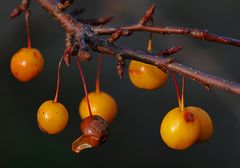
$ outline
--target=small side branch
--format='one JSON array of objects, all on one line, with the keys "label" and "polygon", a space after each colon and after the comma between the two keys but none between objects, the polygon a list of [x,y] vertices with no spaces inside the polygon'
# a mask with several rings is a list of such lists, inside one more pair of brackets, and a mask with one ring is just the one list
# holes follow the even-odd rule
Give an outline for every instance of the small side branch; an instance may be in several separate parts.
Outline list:
[{"label": "small side branch", "polygon": [[237,95],[240,95],[240,84],[217,77],[200,71],[176,61],[170,57],[159,57],[158,54],[152,53],[147,51],[139,50],[135,50],[127,48],[124,48],[118,47],[114,45],[108,45],[105,41],[99,40],[98,41],[94,40],[90,42],[95,46],[98,46],[94,49],[100,52],[114,56],[116,56],[120,55],[124,59],[128,59],[135,60],[154,65],[160,68],[164,66],[167,70],[176,72],[198,82],[205,87],[210,88],[218,88]]},{"label": "small side branch", "polygon": [[158,55],[161,56],[161,55],[166,56],[172,55],[178,52],[184,48],[182,46],[178,46],[176,47],[172,47],[168,49],[158,52]]},{"label": "small side branch", "polygon": [[156,5],[154,4],[149,7],[149,8],[143,16],[139,22],[139,25],[145,25],[148,21],[152,20],[152,16],[156,7]]},{"label": "small side branch", "polygon": [[10,18],[14,18],[20,15],[21,13],[26,11],[29,7],[31,1],[29,0],[22,0],[21,4],[19,5],[14,9],[13,10],[10,15]]},{"label": "small side branch", "polygon": [[150,32],[159,33],[164,35],[175,34],[183,35],[187,35],[195,39],[197,39],[209,41],[213,42],[226,44],[235,46],[240,47],[240,40],[227,37],[211,33],[206,30],[196,29],[192,28],[176,27],[171,27],[151,26],[147,26],[136,24],[135,25],[121,26],[98,27],[94,27],[93,30],[94,32],[100,35],[107,35],[111,34],[117,30],[120,29],[127,30],[133,32]]},{"label": "small side branch", "polygon": [[[240,46],[240,40],[230,38],[210,33],[206,30],[184,28],[144,26],[140,24],[138,24],[127,26],[103,27],[99,27],[87,26],[77,21],[73,18],[64,12],[59,12],[55,11],[56,3],[52,1],[48,0],[36,0],[36,2],[52,15],[53,18],[64,28],[66,32],[76,36],[82,33],[84,36],[86,44],[94,50],[111,55],[115,57],[120,56],[122,60],[126,59],[130,59],[135,60],[154,65],[160,68],[166,68],[167,70],[176,72],[197,81],[203,85],[207,87],[213,87],[221,89],[235,94],[240,95],[240,84],[229,81],[209,74],[207,74],[180,63],[176,61],[170,57],[159,56],[159,54],[151,52],[140,50],[135,50],[127,48],[122,48],[110,43],[106,40],[101,39],[98,35],[105,34],[112,34],[121,28],[123,29],[123,32],[130,32],[137,31],[154,32],[164,34],[179,34],[188,35],[194,38],[217,42],[231,45]],[[178,51],[178,48],[169,49],[167,52],[159,52],[166,55],[167,55],[173,51]]]},{"label": "small side branch", "polygon": [[240,47],[240,40],[227,37],[215,34],[208,32],[208,30],[204,29],[205,30],[191,28],[177,27],[172,27],[152,26],[145,26],[148,21],[152,20],[152,16],[154,12],[156,6],[154,3],[153,5],[149,7],[149,8],[138,23],[137,24],[117,26],[101,27],[94,27],[93,30],[96,33],[100,35],[109,35],[114,33],[119,30],[123,30],[131,32],[135,32],[139,31],[146,32],[150,32],[159,33],[165,35],[174,34],[187,35],[192,37],[192,38],[209,41],[213,42],[226,44]]}]

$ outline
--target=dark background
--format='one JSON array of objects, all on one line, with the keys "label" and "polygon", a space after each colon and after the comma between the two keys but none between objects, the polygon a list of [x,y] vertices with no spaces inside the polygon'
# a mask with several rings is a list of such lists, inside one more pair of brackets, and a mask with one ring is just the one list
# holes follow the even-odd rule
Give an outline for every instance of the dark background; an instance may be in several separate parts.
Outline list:
[{"label": "dark background", "polygon": [[[121,81],[116,74],[115,60],[108,56],[104,57],[102,72],[102,89],[110,94],[116,99],[119,108],[117,118],[111,125],[111,134],[107,143],[97,149],[87,150],[77,155],[71,151],[71,142],[81,134],[79,128],[80,118],[78,114],[78,103],[84,95],[82,84],[74,62],[71,67],[62,69],[62,84],[60,94],[60,101],[68,108],[70,117],[68,126],[60,135],[51,136],[43,133],[37,128],[36,117],[37,110],[41,103],[49,99],[53,99],[55,88],[57,63],[64,50],[64,44],[65,34],[62,28],[42,9],[33,1],[32,6],[31,26],[33,46],[39,49],[45,57],[45,68],[38,78],[28,83],[21,83],[14,79],[9,70],[10,57],[20,48],[26,46],[26,35],[24,17],[19,17],[13,20],[8,20],[9,12],[20,2],[16,0],[10,1],[0,1],[0,138],[0,168],[21,167],[90,167],[170,167],[219,168],[224,167],[237,168],[240,164],[240,136],[239,132],[240,108],[239,97],[220,90],[207,91],[199,84],[190,80],[186,81],[186,105],[194,105],[205,109],[212,117],[214,124],[214,134],[210,141],[195,145],[184,151],[177,151],[169,149],[162,141],[159,134],[159,125],[166,112],[178,105],[171,77],[164,88],[154,91],[145,91],[136,89],[130,82],[127,73]],[[116,16],[113,24],[120,23],[136,23],[153,1],[158,5],[154,16],[156,25],[179,26],[198,28],[205,28],[212,32],[240,39],[240,23],[239,0],[204,0],[198,1],[186,0],[182,1],[176,0],[147,1],[143,0],[75,0],[74,7],[84,7],[88,10],[82,15],[86,17]],[[240,83],[239,69],[240,49],[236,47],[196,40],[187,37],[176,35],[165,36],[154,35],[154,47],[156,51],[172,46],[180,45],[185,47],[183,51],[175,56],[186,64],[206,72],[208,72]],[[123,38],[116,44],[138,49],[146,48],[148,33],[136,33],[128,38]],[[92,61],[83,66],[89,90],[94,90],[96,63],[96,53],[92,53],[93,57]]]}]

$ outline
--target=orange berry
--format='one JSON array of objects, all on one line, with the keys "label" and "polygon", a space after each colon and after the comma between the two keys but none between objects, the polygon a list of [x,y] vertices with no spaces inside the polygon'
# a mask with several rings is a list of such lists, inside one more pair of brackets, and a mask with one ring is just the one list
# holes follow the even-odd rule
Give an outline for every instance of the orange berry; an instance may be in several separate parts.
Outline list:
[{"label": "orange berry", "polygon": [[68,120],[68,112],[65,107],[61,103],[55,102],[52,100],[48,100],[43,103],[38,110],[37,117],[38,125],[41,130],[46,133],[51,134],[56,134],[60,132],[66,127]]},{"label": "orange berry", "polygon": [[[92,92],[88,95],[91,109],[93,115],[97,115],[101,117],[109,123],[111,123],[115,117],[117,113],[117,104],[113,97],[112,97],[108,94],[104,92],[100,91],[99,93],[97,92]],[[82,119],[83,119],[89,116],[89,111],[86,98],[85,96],[81,101],[79,107],[79,113]]]},{"label": "orange berry", "polygon": [[211,117],[209,116],[207,112],[200,108],[192,106],[189,106],[184,109],[189,110],[195,113],[197,117],[200,122],[200,134],[198,138],[198,142],[203,142],[208,140],[211,136],[213,132],[213,125]]},{"label": "orange berry", "polygon": [[182,112],[179,107],[176,107],[169,112],[167,113],[162,122],[160,128],[160,133],[163,140],[169,147],[174,149],[181,150],[185,149],[189,147],[196,142],[199,136],[200,132],[200,124],[198,119],[195,113],[190,109],[184,109]]},{"label": "orange berry", "polygon": [[129,73],[130,81],[138,88],[150,90],[157,89],[165,84],[166,80],[167,80],[168,74],[164,72],[155,66],[140,62],[132,60],[130,63],[128,73]]},{"label": "orange berry", "polygon": [[10,64],[10,68],[12,73],[14,77],[23,82],[25,82],[29,81],[34,78],[38,76],[41,71],[42,71],[44,63],[44,60],[39,50],[32,48],[22,48],[12,56]]}]

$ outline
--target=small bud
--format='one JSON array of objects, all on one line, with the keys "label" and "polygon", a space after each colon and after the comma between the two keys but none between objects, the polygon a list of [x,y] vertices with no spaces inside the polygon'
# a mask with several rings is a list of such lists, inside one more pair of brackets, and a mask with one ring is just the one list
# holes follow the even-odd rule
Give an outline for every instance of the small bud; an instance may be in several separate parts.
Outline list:
[{"label": "small bud", "polygon": [[117,71],[118,75],[120,78],[121,80],[123,78],[124,68],[126,65],[126,64],[122,56],[117,56]]},{"label": "small bud", "polygon": [[141,19],[139,23],[141,25],[145,25],[148,21],[152,19],[152,16],[154,12],[156,6],[154,3],[153,6],[152,4]]}]

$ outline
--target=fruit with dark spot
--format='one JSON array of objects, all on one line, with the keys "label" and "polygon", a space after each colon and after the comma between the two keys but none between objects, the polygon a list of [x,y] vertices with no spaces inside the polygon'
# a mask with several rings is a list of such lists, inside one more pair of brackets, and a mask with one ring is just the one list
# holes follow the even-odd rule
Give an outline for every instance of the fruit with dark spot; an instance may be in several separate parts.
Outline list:
[{"label": "fruit with dark spot", "polygon": [[46,101],[39,107],[37,115],[37,119],[39,128],[44,132],[50,134],[56,134],[61,132],[66,126],[68,122],[68,112],[66,108],[62,104],[58,102],[54,102],[53,100],[50,100]]},{"label": "fruit with dark spot", "polygon": [[211,118],[208,114],[207,112],[202,109],[198,107],[193,106],[189,106],[184,109],[189,110],[193,112],[194,112],[200,122],[200,134],[198,138],[198,142],[204,142],[208,140],[212,135],[213,131],[213,123]]},{"label": "fruit with dark spot", "polygon": [[44,60],[41,53],[40,54],[39,50],[32,48],[22,48],[12,56],[10,64],[10,68],[12,73],[14,77],[20,81],[25,82],[27,82],[38,76],[41,71],[42,71],[44,63]]},{"label": "fruit with dark spot", "polygon": [[200,123],[196,115],[192,110],[193,109],[186,109],[188,108],[181,110],[178,106],[167,113],[162,122],[160,128],[160,133],[163,140],[166,144],[169,147],[174,149],[181,150],[185,149],[189,147],[197,141],[200,134]]}]

